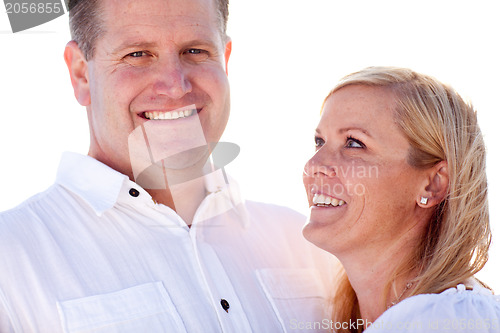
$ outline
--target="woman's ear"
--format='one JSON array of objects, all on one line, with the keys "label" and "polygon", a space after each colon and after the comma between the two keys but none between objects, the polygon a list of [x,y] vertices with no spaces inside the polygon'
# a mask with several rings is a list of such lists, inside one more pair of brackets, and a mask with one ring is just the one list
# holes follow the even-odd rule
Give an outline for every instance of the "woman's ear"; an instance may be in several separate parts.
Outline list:
[{"label": "woman's ear", "polygon": [[88,67],[88,63],[78,45],[75,41],[70,41],[66,46],[64,53],[64,58],[68,68],[75,96],[77,100],[82,106],[89,106],[91,101],[90,96],[89,82]]},{"label": "woman's ear", "polygon": [[420,207],[425,208],[433,207],[440,204],[445,198],[448,192],[449,180],[448,165],[446,161],[441,161],[425,172],[425,180],[422,185],[422,189],[420,194],[417,199],[417,203]]}]

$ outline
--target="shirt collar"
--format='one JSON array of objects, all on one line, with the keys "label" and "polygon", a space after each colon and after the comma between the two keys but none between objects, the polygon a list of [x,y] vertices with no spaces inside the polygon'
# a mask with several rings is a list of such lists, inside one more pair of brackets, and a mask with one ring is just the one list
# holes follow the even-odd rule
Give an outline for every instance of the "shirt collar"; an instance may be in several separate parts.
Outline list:
[{"label": "shirt collar", "polygon": [[219,169],[209,174],[205,175],[205,186],[208,193],[207,196],[198,209],[203,217],[203,219],[209,219],[225,213],[232,210],[237,214],[238,220],[245,229],[249,224],[249,217],[244,198],[241,195],[240,189],[237,182],[226,174],[224,169]]},{"label": "shirt collar", "polygon": [[56,182],[82,198],[93,208],[97,215],[101,215],[107,210],[114,206],[121,191],[123,184],[129,178],[89,156],[69,152],[65,152],[62,156],[56,178]]},{"label": "shirt collar", "polygon": [[[98,216],[110,209],[118,202],[139,203],[153,203],[152,198],[141,186],[131,180],[125,175],[113,169],[89,156],[65,151],[62,156],[56,178],[56,183],[66,188],[79,196],[89,204]],[[237,183],[225,173],[224,169],[219,169],[214,172],[205,176],[205,186],[208,194],[206,198],[202,214],[204,218],[214,217],[231,209],[235,210],[243,227],[248,226],[249,220],[247,211]],[[132,197],[131,189],[141,193],[138,197]]]}]

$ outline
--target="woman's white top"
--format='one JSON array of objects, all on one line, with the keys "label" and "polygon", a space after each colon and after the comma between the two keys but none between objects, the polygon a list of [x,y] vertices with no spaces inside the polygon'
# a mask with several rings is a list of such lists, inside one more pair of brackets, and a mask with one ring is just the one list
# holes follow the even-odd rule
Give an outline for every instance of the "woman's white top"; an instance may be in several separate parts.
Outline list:
[{"label": "woman's white top", "polygon": [[471,291],[461,284],[454,288],[450,288],[439,294],[423,294],[410,297],[393,306],[386,311],[366,329],[364,333],[381,332],[475,332],[481,333],[490,332],[500,332],[500,296],[495,295],[489,290],[476,284]]}]

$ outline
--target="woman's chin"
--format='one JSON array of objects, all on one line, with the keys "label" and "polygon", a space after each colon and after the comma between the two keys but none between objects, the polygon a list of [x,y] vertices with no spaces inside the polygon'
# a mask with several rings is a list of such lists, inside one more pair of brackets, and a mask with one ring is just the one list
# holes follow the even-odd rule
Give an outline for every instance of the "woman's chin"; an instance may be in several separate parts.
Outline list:
[{"label": "woman's chin", "polygon": [[304,238],[316,246],[322,249],[331,253],[332,249],[333,242],[336,242],[334,236],[335,234],[333,229],[334,227],[331,222],[326,221],[318,219],[312,219],[310,216],[307,222],[302,229],[302,233]]}]

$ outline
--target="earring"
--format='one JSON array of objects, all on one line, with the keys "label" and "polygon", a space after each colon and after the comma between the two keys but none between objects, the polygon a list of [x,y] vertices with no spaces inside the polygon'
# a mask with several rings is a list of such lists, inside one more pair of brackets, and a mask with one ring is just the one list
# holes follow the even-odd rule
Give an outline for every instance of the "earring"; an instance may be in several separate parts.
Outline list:
[{"label": "earring", "polygon": [[428,198],[424,197],[421,197],[420,202],[421,204],[426,205],[428,201]]}]

